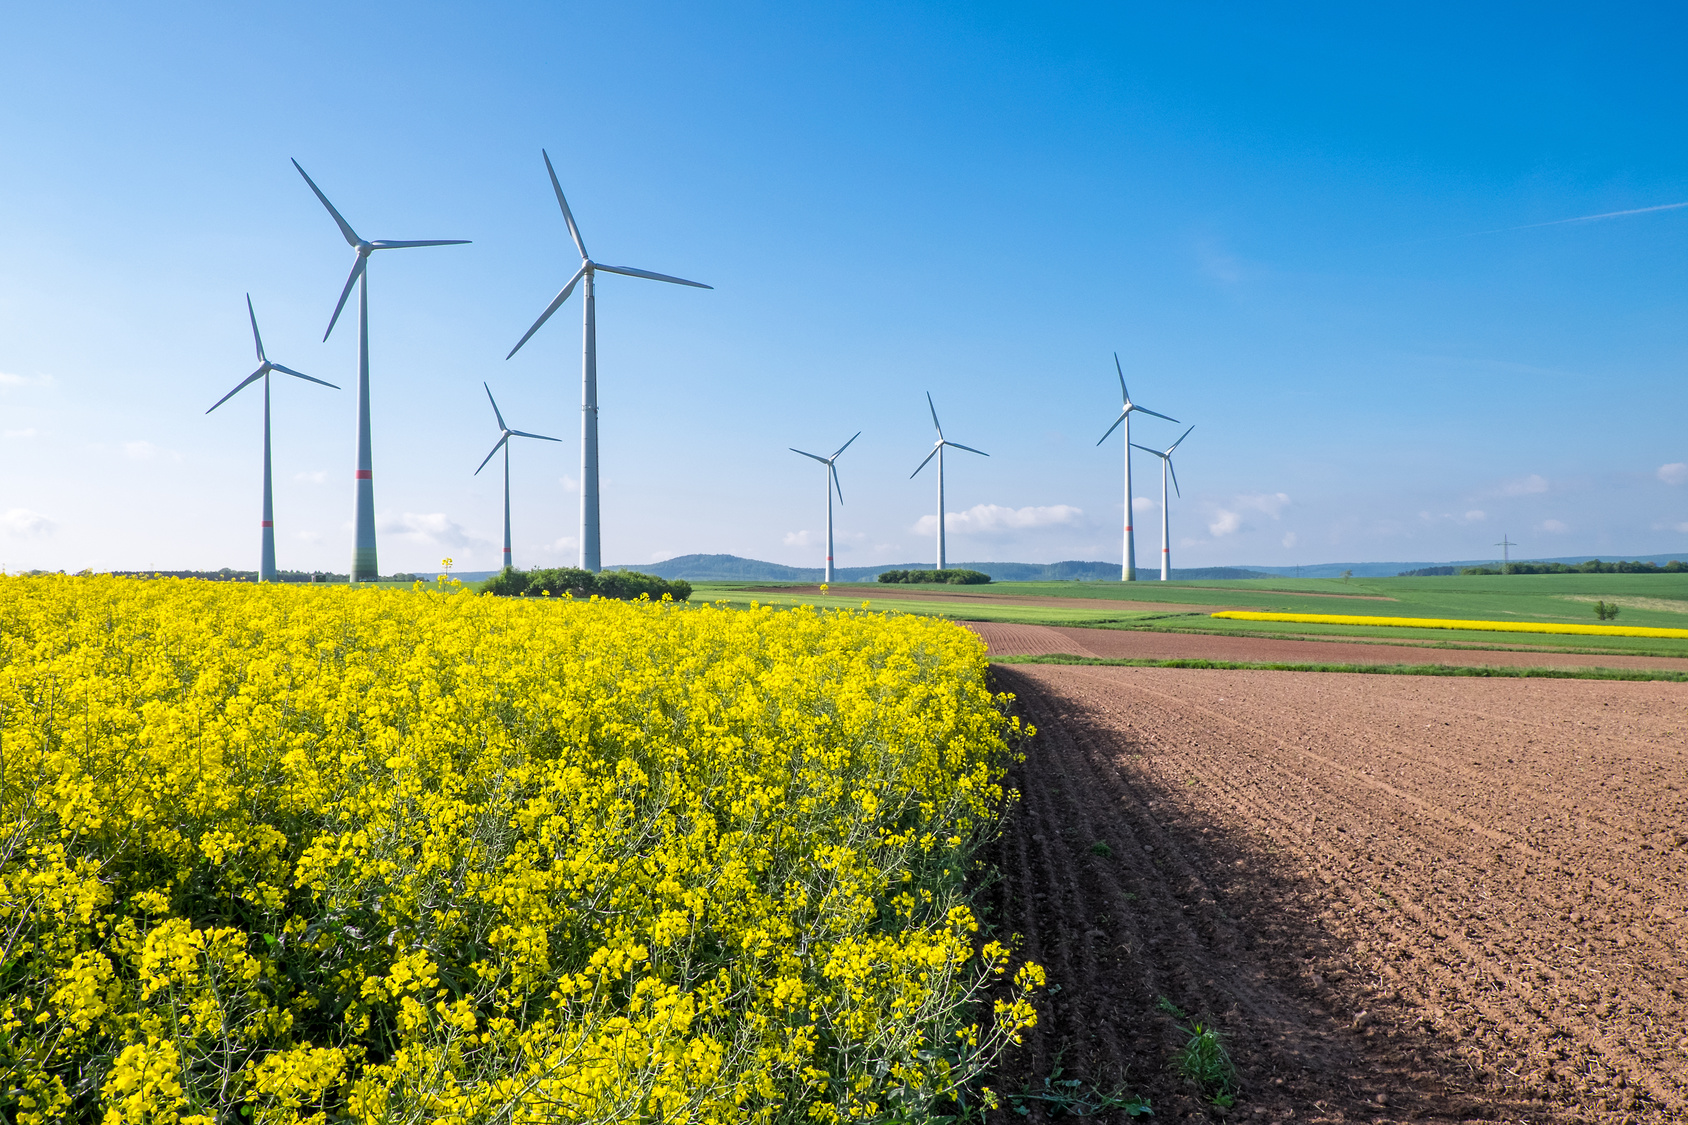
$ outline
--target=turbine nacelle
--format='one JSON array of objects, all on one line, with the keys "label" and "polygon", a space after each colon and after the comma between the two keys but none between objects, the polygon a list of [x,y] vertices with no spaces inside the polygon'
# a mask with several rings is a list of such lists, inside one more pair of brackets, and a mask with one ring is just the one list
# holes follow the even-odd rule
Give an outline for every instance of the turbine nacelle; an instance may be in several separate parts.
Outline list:
[{"label": "turbine nacelle", "polygon": [[263,345],[249,293],[246,297],[256,353],[260,363],[259,368],[241,382],[205,412],[208,414],[248,386],[274,372],[279,372],[334,389],[340,389],[337,385],[309,376],[268,360]]},{"label": "turbine nacelle", "polygon": [[562,439],[514,430],[508,427],[504,420],[488,385],[483,381],[483,386],[486,390],[501,431],[501,437],[477,469],[473,475],[477,475],[500,449],[506,447],[510,437],[522,437],[557,442]]}]

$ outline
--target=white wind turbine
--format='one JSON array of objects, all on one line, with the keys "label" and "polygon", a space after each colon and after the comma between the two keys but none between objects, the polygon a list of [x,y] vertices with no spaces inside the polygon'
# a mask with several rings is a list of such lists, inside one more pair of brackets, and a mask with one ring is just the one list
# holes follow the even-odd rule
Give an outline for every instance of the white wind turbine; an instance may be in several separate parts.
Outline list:
[{"label": "white wind turbine", "polygon": [[633,268],[604,265],[590,259],[547,153],[541,151],[569,233],[580,255],[581,265],[536,321],[505,357],[511,358],[565,302],[577,284],[584,280],[583,313],[582,469],[580,523],[580,568],[595,572],[601,569],[597,379],[594,279],[596,270],[706,289],[712,286],[667,275]]},{"label": "white wind turbine", "polygon": [[825,573],[824,582],[830,585],[833,581],[834,563],[832,493],[837,489],[839,504],[843,503],[841,489],[838,482],[835,464],[836,460],[861,433],[859,432],[851,438],[830,457],[824,457],[789,447],[794,452],[822,463],[827,469],[827,481],[826,494],[827,504]]},{"label": "white wind turbine", "polygon": [[272,583],[277,577],[275,558],[272,485],[270,394],[269,374],[274,370],[311,382],[337,389],[336,385],[304,374],[268,360],[261,339],[249,294],[246,298],[257,357],[260,362],[259,368],[206,411],[209,414],[240,391],[262,378],[264,382],[264,410],[261,545],[259,580]]},{"label": "white wind turbine", "polygon": [[938,437],[932,450],[911,475],[910,479],[917,475],[933,457],[937,457],[938,502],[937,511],[937,570],[946,569],[945,508],[943,450],[947,445],[983,456],[990,456],[981,451],[955,442],[950,442],[945,439],[929,392],[927,392],[929,407]]},{"label": "white wind turbine", "polygon": [[1119,426],[1124,425],[1124,482],[1125,490],[1124,543],[1122,569],[1122,581],[1136,581],[1133,515],[1133,497],[1130,456],[1130,415],[1135,411],[1173,422],[1177,420],[1134,404],[1130,399],[1123,376],[1123,372],[1116,352],[1114,356],[1122,394],[1122,411],[1114,423],[1098,442],[1099,447]]},{"label": "white wind turbine", "polygon": [[373,497],[369,370],[368,279],[368,261],[373,252],[379,250],[468,244],[468,240],[384,240],[366,241],[361,239],[298,163],[292,160],[296,169],[332,217],[346,241],[355,251],[355,260],[324,336],[325,342],[333,330],[355,283],[359,285],[359,364],[357,418],[357,461],[355,473],[354,549],[350,575],[350,582],[373,581],[378,577],[378,565]]},{"label": "white wind turbine", "polygon": [[1193,424],[1173,444],[1163,451],[1140,445],[1135,446],[1162,459],[1162,496],[1161,500],[1162,520],[1161,581],[1168,581],[1170,577],[1169,542],[1169,520],[1167,486],[1167,476],[1171,474],[1173,486],[1181,498],[1181,490],[1178,490],[1175,471],[1172,466],[1171,454],[1193,429]]},{"label": "white wind turbine", "polygon": [[504,462],[504,526],[502,568],[509,569],[512,565],[510,497],[509,438],[522,437],[557,442],[562,439],[511,430],[504,421],[489,386],[483,382],[502,433],[500,438],[473,475],[477,475],[498,451],[502,447],[505,453]]}]

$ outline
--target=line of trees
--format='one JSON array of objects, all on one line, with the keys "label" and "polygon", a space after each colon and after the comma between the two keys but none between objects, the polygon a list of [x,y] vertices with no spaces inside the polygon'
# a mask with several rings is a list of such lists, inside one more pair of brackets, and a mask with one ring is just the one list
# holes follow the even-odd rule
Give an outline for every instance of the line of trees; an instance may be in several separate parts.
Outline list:
[{"label": "line of trees", "polygon": [[[1652,562],[1630,561],[1603,562],[1599,560],[1591,560],[1578,564],[1568,564],[1553,562],[1511,562],[1505,569],[1512,574],[1578,574],[1601,573],[1646,574],[1679,573],[1688,571],[1688,563],[1673,559],[1662,565]],[[1498,575],[1503,573],[1502,567],[1462,567],[1459,572],[1461,576]]]},{"label": "line of trees", "polygon": [[952,569],[936,570],[913,569],[909,570],[889,570],[881,572],[876,579],[879,583],[943,584],[988,584],[991,580],[989,575],[978,571],[966,569]]},{"label": "line of trees", "polygon": [[577,598],[596,596],[630,601],[644,594],[658,602],[665,593],[677,601],[688,600],[693,588],[684,580],[668,580],[657,576],[625,570],[593,572],[584,569],[564,567],[524,571],[508,568],[481,583],[480,590],[499,596]]}]

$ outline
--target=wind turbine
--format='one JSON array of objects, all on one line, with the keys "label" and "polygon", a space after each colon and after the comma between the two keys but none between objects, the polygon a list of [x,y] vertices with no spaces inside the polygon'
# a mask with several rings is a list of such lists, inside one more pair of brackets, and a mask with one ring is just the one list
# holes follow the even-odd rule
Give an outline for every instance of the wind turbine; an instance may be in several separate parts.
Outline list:
[{"label": "wind turbine", "polygon": [[990,456],[981,451],[945,439],[929,392],[927,392],[929,407],[938,437],[932,450],[911,475],[910,479],[917,475],[934,456],[938,458],[937,477],[938,481],[937,538],[937,570],[946,569],[945,540],[945,502],[944,493],[943,450],[945,446],[951,446],[983,456]]},{"label": "wind turbine", "polygon": [[1164,451],[1154,449],[1134,443],[1134,447],[1152,453],[1162,459],[1162,520],[1161,581],[1170,581],[1169,543],[1169,518],[1167,488],[1167,476],[1171,474],[1173,486],[1181,498],[1181,492],[1178,488],[1175,471],[1172,466],[1171,455],[1193,429],[1193,424],[1182,436]]},{"label": "wind turbine", "polygon": [[512,566],[511,551],[511,532],[509,488],[509,438],[516,436],[557,442],[562,439],[511,430],[504,421],[489,386],[483,382],[501,431],[501,437],[475,472],[476,476],[498,451],[501,446],[504,450],[504,533],[502,565],[505,570]]},{"label": "wind turbine", "polygon": [[373,499],[370,413],[367,266],[370,255],[378,250],[465,244],[470,240],[366,241],[360,238],[298,163],[293,159],[294,166],[335,221],[348,244],[355,250],[356,258],[323,339],[328,339],[349,296],[354,282],[359,283],[359,350],[356,490],[354,528],[355,533],[350,582],[373,581],[378,575]]},{"label": "wind turbine", "polygon": [[581,449],[580,568],[595,572],[601,569],[596,337],[594,273],[600,271],[706,289],[712,286],[650,271],[601,264],[590,259],[547,153],[541,150],[564,220],[581,259],[578,269],[506,357],[511,358],[565,302],[577,284],[584,280],[583,299],[582,437]]},{"label": "wind turbine", "polygon": [[840,447],[831,457],[823,457],[790,447],[791,451],[820,462],[827,466],[827,532],[824,582],[830,585],[833,580],[834,561],[832,496],[835,488],[838,493],[839,503],[843,503],[841,489],[838,484],[835,461],[849,445],[861,435],[860,431]]},{"label": "wind turbine", "polygon": [[1114,423],[1098,442],[1099,447],[1117,427],[1124,425],[1124,476],[1125,492],[1124,545],[1122,569],[1122,581],[1136,581],[1133,517],[1133,498],[1130,456],[1130,428],[1129,417],[1134,412],[1139,412],[1177,423],[1177,420],[1134,404],[1129,397],[1116,351],[1114,355],[1122,393],[1122,411]]},{"label": "wind turbine", "polygon": [[272,583],[276,578],[272,485],[270,393],[269,375],[273,370],[338,390],[337,386],[269,361],[266,356],[249,295],[246,297],[259,367],[205,412],[209,414],[240,391],[261,378],[264,382],[263,487],[259,581]]}]

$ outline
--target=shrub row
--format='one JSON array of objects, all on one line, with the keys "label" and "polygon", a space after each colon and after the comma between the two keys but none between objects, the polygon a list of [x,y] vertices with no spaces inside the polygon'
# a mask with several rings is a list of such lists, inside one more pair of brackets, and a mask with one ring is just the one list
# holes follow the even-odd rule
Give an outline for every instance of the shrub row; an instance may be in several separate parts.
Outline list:
[{"label": "shrub row", "polygon": [[889,570],[880,573],[876,580],[881,583],[977,584],[985,584],[991,581],[990,576],[984,573],[967,569],[953,569],[933,570],[911,569],[909,570]]},{"label": "shrub row", "polygon": [[685,580],[667,580],[656,576],[625,570],[594,572],[578,568],[553,568],[524,571],[508,568],[481,584],[481,591],[501,596],[562,597],[568,594],[578,598],[596,596],[620,600],[633,600],[643,594],[658,602],[665,594],[677,601],[689,600],[692,588]]}]

